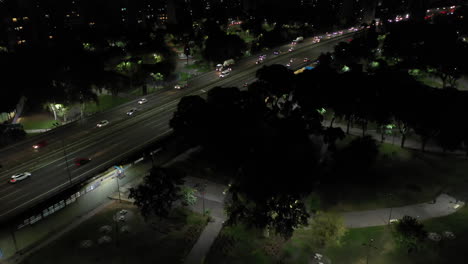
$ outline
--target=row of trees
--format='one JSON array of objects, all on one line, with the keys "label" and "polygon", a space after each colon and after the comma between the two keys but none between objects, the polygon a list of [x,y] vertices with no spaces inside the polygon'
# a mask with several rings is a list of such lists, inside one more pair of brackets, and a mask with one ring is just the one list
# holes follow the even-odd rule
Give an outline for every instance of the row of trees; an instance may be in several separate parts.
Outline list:
[{"label": "row of trees", "polygon": [[[1,54],[0,69],[4,74],[2,85],[6,88],[1,98],[1,111],[12,111],[20,96],[25,95],[28,99],[28,108],[38,109],[46,105],[57,115],[59,110],[55,105],[67,106],[78,102],[81,106],[81,116],[85,102],[92,101],[97,102],[97,93],[103,88],[108,89],[114,96],[131,85],[144,86],[149,79],[160,80],[162,76],[169,76],[175,68],[172,51],[167,47],[161,35],[151,35],[151,32],[141,32],[140,37],[132,40],[114,41],[103,43],[99,40],[84,43],[72,36],[67,36],[57,39],[54,46],[34,46],[21,48],[15,51]],[[155,63],[144,63],[143,58],[144,54],[155,53],[162,58],[162,60]],[[118,68],[122,63],[128,67]]]},{"label": "row of trees", "polygon": [[[371,31],[347,44],[340,44],[335,54],[322,54],[316,68],[297,75],[282,65],[266,66],[256,72],[257,81],[251,84],[245,92],[233,87],[225,88],[217,87],[209,91],[205,99],[199,96],[190,96],[182,98],[170,123],[175,132],[193,146],[202,146],[205,153],[211,153],[214,160],[231,166],[237,173],[232,176],[226,209],[229,217],[228,223],[244,222],[259,228],[271,229],[289,238],[296,227],[307,224],[309,216],[303,199],[322,182],[332,179],[345,180],[347,175],[363,173],[375,162],[378,151],[376,141],[365,135],[370,122],[383,127],[388,124],[395,124],[402,135],[401,145],[404,146],[407,134],[412,130],[421,137],[422,150],[430,139],[435,139],[445,150],[452,150],[467,142],[468,127],[459,121],[468,113],[466,107],[467,93],[451,88],[437,89],[423,85],[405,70],[400,70],[385,64],[386,57],[381,59],[383,65],[367,71],[357,65],[364,62],[372,62],[378,45],[377,35]],[[345,134],[340,128],[322,127],[323,113],[320,109],[331,109],[334,114],[332,122],[336,119],[344,120],[349,128],[353,124],[361,125],[364,136],[354,141],[347,147],[338,152],[334,146],[336,141],[344,138]],[[349,53],[353,56],[347,63],[354,63],[349,71],[343,73],[338,65],[348,59]],[[325,158],[321,152],[321,143],[325,143],[332,154]],[[369,46],[375,47],[373,52],[365,49]]]}]

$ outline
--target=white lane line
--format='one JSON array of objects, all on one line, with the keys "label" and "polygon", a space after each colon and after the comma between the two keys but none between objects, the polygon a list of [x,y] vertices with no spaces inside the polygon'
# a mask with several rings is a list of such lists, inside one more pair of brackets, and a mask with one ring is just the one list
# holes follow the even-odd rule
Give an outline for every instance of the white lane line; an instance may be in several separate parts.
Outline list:
[{"label": "white lane line", "polygon": [[[15,210],[24,206],[25,205],[30,203],[62,187],[69,184],[69,182],[65,182],[65,183],[59,185],[54,188],[31,199],[7,211],[0,214],[0,217],[6,215]],[[170,130],[161,134],[156,138],[153,138],[146,141],[142,144],[133,148],[128,151],[116,156],[113,160],[117,159],[126,154],[133,151],[138,148],[165,135],[170,132]],[[102,164],[75,177],[71,179],[73,180],[78,179],[84,175],[105,165],[105,163],[102,163]]]}]

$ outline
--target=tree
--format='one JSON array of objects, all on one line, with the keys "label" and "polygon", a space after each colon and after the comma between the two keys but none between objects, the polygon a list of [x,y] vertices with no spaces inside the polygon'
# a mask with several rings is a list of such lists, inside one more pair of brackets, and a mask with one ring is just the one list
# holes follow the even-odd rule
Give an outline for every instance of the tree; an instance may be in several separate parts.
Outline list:
[{"label": "tree", "polygon": [[197,190],[196,189],[184,186],[181,191],[182,193],[182,203],[186,205],[191,206],[195,204],[197,200],[196,194]]},{"label": "tree", "polygon": [[176,133],[186,138],[190,143],[194,144],[198,144],[202,142],[204,137],[205,132],[208,130],[207,125],[207,120],[208,108],[206,103],[204,99],[199,96],[186,96],[181,99],[178,105],[177,109],[174,113],[173,118],[170,120],[169,125],[174,131]]},{"label": "tree", "polygon": [[362,177],[355,177],[351,178],[345,177],[344,180],[359,181],[367,180],[367,175],[370,170],[374,164],[376,160],[378,153],[378,147],[374,139],[370,136],[363,136],[365,137],[360,137],[352,141],[350,144],[340,151],[334,154],[335,160],[335,169],[338,174],[340,174],[340,177],[344,177],[344,175],[359,175]]},{"label": "tree", "polygon": [[149,172],[149,175],[145,176],[142,184],[130,189],[129,198],[134,199],[134,203],[139,209],[144,218],[147,219],[152,215],[160,217],[167,217],[169,214],[174,202],[182,198],[180,185],[184,184],[183,175],[177,173],[170,169],[157,167],[152,167]]},{"label": "tree", "polygon": [[312,239],[312,247],[317,248],[321,248],[323,249],[332,246],[339,245],[342,237],[346,234],[347,230],[344,224],[342,217],[337,214],[332,213],[318,212],[313,218],[313,219],[309,226]]},{"label": "tree", "polygon": [[392,233],[396,243],[399,246],[407,249],[408,253],[419,250],[423,245],[423,243],[427,236],[427,233],[424,228],[423,224],[419,223],[417,219],[413,217],[409,216],[405,216],[397,222],[394,226]]},{"label": "tree", "polygon": [[278,195],[267,198],[269,199],[255,200],[249,199],[236,190],[236,187],[231,187],[230,192],[232,196],[231,200],[227,203],[226,210],[229,216],[227,223],[231,225],[240,222],[242,222],[254,227],[263,229],[272,230],[286,238],[290,238],[292,236],[294,229],[307,224],[307,220],[309,216],[307,212],[304,204],[297,195]]},{"label": "tree", "polygon": [[242,39],[237,35],[227,35],[223,34],[221,35],[216,34],[216,35],[209,36],[205,43],[205,47],[203,51],[203,56],[209,61],[217,63],[221,62],[225,60],[240,57],[243,53],[246,48],[246,45],[243,39]]}]

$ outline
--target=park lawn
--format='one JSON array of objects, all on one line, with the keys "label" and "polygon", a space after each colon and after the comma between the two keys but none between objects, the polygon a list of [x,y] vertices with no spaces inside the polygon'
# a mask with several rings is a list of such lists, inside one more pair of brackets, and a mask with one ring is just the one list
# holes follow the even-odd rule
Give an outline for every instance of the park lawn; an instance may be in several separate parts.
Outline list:
[{"label": "park lawn", "polygon": [[129,99],[110,95],[100,95],[98,98],[98,104],[95,102],[87,102],[85,105],[85,112],[90,114],[107,110],[127,102],[129,101]]},{"label": "park lawn", "polygon": [[[183,208],[178,208],[174,210],[168,219],[144,221],[137,208],[128,203],[116,203],[112,204],[65,235],[28,257],[22,264],[60,264],[65,263],[69,264],[90,263],[117,263],[122,264],[129,263],[182,263],[185,256],[189,252],[199,236],[207,222],[207,218]],[[120,228],[124,225],[128,226],[130,231],[126,233],[117,233],[115,229],[117,225],[112,216],[122,209],[128,210],[125,223],[119,223]],[[97,240],[104,235],[98,230],[105,225],[112,226],[112,231],[108,235],[113,240],[109,243],[98,245]],[[85,240],[93,240],[93,245],[88,248],[81,248],[80,243]]]},{"label": "park lawn", "polygon": [[277,258],[274,254],[267,253],[273,248],[279,249],[281,244],[280,239],[274,236],[269,239],[265,238],[260,230],[247,228],[243,225],[235,225],[233,226],[224,226],[217,237],[205,259],[205,264],[216,264],[220,263],[227,264],[263,264],[274,263]]},{"label": "park lawn", "polygon": [[[396,145],[384,143],[379,145],[379,153],[372,177],[368,182],[359,184],[355,183],[336,183],[332,186],[322,186],[321,199],[324,206],[322,209],[340,212],[345,211],[354,211],[399,206],[430,201],[442,192],[458,197],[465,195],[464,191],[468,186],[468,179],[465,175],[468,170],[468,164],[465,159],[449,155],[429,153],[423,153],[415,150],[403,149]],[[341,149],[355,137],[348,137],[336,145]],[[348,175],[359,179],[359,175]],[[327,187],[335,190],[327,189]]]},{"label": "park lawn", "polygon": [[193,64],[187,65],[184,67],[187,69],[192,69],[197,70],[197,72],[203,73],[208,72],[212,70],[213,70],[213,66],[212,68],[209,63],[203,62],[194,62]]},{"label": "park lawn", "polygon": [[459,264],[466,263],[465,255],[466,247],[468,240],[468,208],[465,206],[455,213],[450,215],[423,221],[426,231],[441,234],[445,231],[450,231],[454,233],[456,237],[454,240],[443,240],[438,243],[427,240],[422,250],[418,252],[407,254],[406,250],[396,247],[392,236],[387,226],[350,229],[345,237],[344,237],[340,246],[331,247],[324,250],[324,254],[332,260],[332,263],[347,263],[351,264],[364,263],[367,252],[367,248],[362,244],[374,239],[373,245],[378,249],[369,249],[369,263],[382,264],[405,264],[448,263]]},{"label": "park lawn", "polygon": [[[147,88],[147,94],[149,94],[153,93],[157,91],[166,88],[163,86],[158,86],[148,85]],[[138,96],[143,96],[143,92],[141,87],[140,87],[133,89],[130,93],[130,94]]]},{"label": "park lawn", "polygon": [[182,82],[183,82],[187,81],[193,77],[193,75],[189,73],[184,72],[180,72],[179,76],[180,78],[178,79]]},{"label": "park lawn", "polygon": [[[206,264],[217,263],[275,263],[279,260],[288,264],[307,264],[315,253],[320,253],[333,263],[354,264],[365,264],[368,253],[368,263],[377,264],[431,264],[448,263],[459,264],[466,263],[465,252],[468,241],[468,208],[465,206],[455,213],[448,216],[423,221],[426,231],[441,234],[445,231],[452,231],[457,237],[453,240],[444,240],[438,243],[427,240],[420,251],[408,254],[406,249],[398,247],[395,243],[389,227],[384,226],[349,229],[338,245],[322,248],[314,247],[314,240],[309,229],[303,228],[297,229],[287,242],[273,235],[268,238],[263,237],[261,231],[249,229],[242,226],[224,227],[208,255],[206,260]],[[373,238],[372,247],[367,247],[362,244],[368,244]]]},{"label": "park lawn", "polygon": [[53,117],[47,118],[42,118],[38,119],[34,118],[24,117],[22,118],[21,118],[20,122],[25,130],[42,129],[49,129],[55,127],[54,123],[60,122],[53,119]]}]

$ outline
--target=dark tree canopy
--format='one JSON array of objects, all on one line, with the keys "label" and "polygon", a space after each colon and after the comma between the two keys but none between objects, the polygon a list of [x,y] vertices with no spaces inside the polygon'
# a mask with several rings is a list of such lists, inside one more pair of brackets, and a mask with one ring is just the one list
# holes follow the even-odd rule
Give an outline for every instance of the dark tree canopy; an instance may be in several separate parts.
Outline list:
[{"label": "dark tree canopy", "polygon": [[145,177],[143,183],[134,188],[130,189],[129,198],[134,199],[134,204],[139,208],[142,215],[146,219],[153,215],[160,217],[167,217],[171,211],[173,203],[181,198],[182,198],[180,185],[184,183],[182,179],[183,175],[170,169],[153,167]]}]

